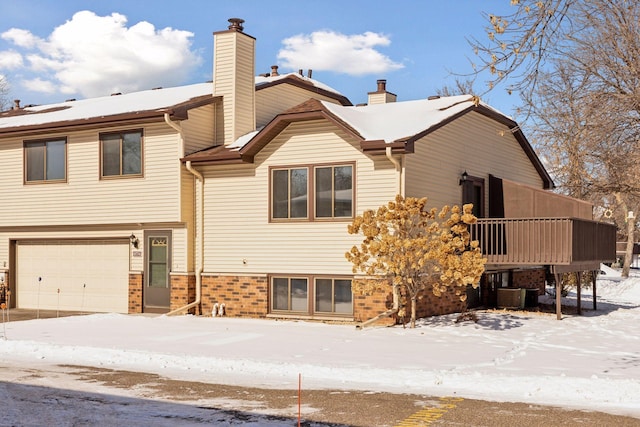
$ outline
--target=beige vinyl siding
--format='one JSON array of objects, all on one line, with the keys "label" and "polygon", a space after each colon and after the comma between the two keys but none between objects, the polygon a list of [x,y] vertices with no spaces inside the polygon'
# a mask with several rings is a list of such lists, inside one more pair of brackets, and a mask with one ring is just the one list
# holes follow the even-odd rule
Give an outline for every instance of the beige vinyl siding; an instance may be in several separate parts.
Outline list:
[{"label": "beige vinyl siding", "polygon": [[337,103],[337,100],[292,85],[282,83],[262,89],[256,90],[256,126],[259,128],[267,124],[277,115],[312,98],[319,100],[325,100],[330,102]]},{"label": "beige vinyl siding", "polygon": [[190,242],[192,242],[192,236],[190,236],[190,230],[186,228],[172,229],[171,251],[172,249],[171,260],[172,264],[170,268],[172,273],[185,273],[194,271],[193,267],[190,263],[192,262],[192,257],[189,250]]},{"label": "beige vinyl siding", "polygon": [[182,121],[181,124],[183,132],[184,144],[184,151],[181,155],[186,155],[210,147],[214,145],[214,123],[215,105],[208,105],[200,108],[193,109],[188,112],[188,120]]},{"label": "beige vinyl siding", "polygon": [[350,220],[326,222],[321,221],[282,223],[270,223],[268,218],[269,188],[269,166],[355,162],[356,190],[356,208],[358,213],[365,209],[378,207],[381,199],[388,200],[394,196],[397,186],[397,174],[388,161],[373,160],[362,153],[355,142],[337,128],[323,120],[291,124],[256,156],[255,163],[250,165],[209,167],[203,170],[206,175],[205,194],[205,273],[253,274],[278,273],[351,274],[351,266],[344,257],[344,253],[362,240],[361,236],[351,236],[346,232]]},{"label": "beige vinyl siding", "polygon": [[217,123],[224,123],[216,127],[216,142],[224,141],[224,145],[231,143],[241,136],[255,129],[255,89],[254,62],[255,40],[241,33],[231,31],[216,34],[214,45],[214,95],[222,95],[224,108],[218,108],[219,114],[216,118]]},{"label": "beige vinyl siding", "polygon": [[[180,167],[177,133],[163,123],[147,125],[143,131],[143,177],[128,177],[113,179],[100,179],[99,130],[79,131],[67,133],[67,183],[23,185],[23,156],[22,139],[3,141],[1,154],[4,166],[0,172],[3,185],[3,207],[0,211],[0,226],[65,225],[158,222],[178,221],[181,217],[180,204]],[[136,128],[109,128],[108,131],[134,129]]]},{"label": "beige vinyl siding", "polygon": [[462,190],[459,184],[460,175],[466,170],[468,174],[485,179],[485,200],[488,200],[488,174],[541,188],[544,183],[525,153],[508,128],[487,117],[472,111],[416,142],[414,153],[406,155],[406,195],[416,197],[428,197],[428,207],[439,207],[446,204],[460,204],[462,200]]},{"label": "beige vinyl siding", "polygon": [[368,105],[383,104],[393,102],[395,102],[397,97],[395,95],[388,92],[377,92],[373,93],[368,93]]}]

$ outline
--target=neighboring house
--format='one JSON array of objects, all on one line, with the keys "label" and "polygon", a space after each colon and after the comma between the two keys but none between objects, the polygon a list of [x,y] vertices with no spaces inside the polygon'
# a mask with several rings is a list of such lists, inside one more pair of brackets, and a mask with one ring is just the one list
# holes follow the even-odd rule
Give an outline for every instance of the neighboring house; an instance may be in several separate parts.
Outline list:
[{"label": "neighboring house", "polygon": [[[363,238],[347,234],[347,224],[363,210],[376,208],[399,194],[429,198],[429,206],[473,202],[478,216],[509,219],[481,220],[474,230],[489,258],[489,269],[479,293],[469,293],[478,301],[494,305],[498,286],[540,287],[546,273],[589,269],[615,257],[615,246],[609,247],[609,234],[616,228],[592,222],[590,205],[550,193],[552,181],[515,122],[470,95],[399,102],[381,79],[367,106],[354,107],[343,95],[301,73],[279,75],[275,66],[270,73],[254,77],[255,40],[243,32],[242,20],[230,19],[230,29],[214,33],[214,82],[36,107],[18,108],[0,115],[0,180],[4,193],[0,224],[0,262],[13,295],[12,306],[87,311],[224,313],[231,316],[282,317],[364,321],[392,307],[393,297],[387,292],[366,296],[351,293],[352,269],[343,254]],[[438,314],[462,309],[460,302],[450,297],[438,299],[428,296],[421,301],[420,315]],[[576,255],[575,226],[601,252]],[[556,238],[553,229],[567,232]],[[554,235],[548,248],[546,235]],[[563,216],[580,219],[550,219]]]}]

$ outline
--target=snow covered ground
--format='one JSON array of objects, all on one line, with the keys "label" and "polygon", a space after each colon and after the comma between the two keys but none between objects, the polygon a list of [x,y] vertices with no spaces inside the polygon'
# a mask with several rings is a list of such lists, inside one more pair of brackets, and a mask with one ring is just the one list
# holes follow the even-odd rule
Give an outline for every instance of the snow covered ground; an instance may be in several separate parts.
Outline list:
[{"label": "snow covered ground", "polygon": [[[583,290],[584,316],[566,315],[558,322],[553,314],[504,311],[479,312],[479,322],[454,323],[455,315],[422,319],[415,329],[376,327],[357,330],[354,326],[305,322],[184,316],[179,317],[105,314],[3,323],[0,327],[0,367],[4,369],[61,365],[81,365],[159,374],[168,378],[259,387],[297,389],[299,373],[305,389],[321,388],[399,392],[523,402],[596,410],[640,418],[640,274],[621,281],[598,281],[598,311],[592,311],[592,299],[589,290]],[[562,303],[575,305],[575,294],[570,294]],[[10,392],[0,382],[0,398]],[[72,388],[73,384],[58,383],[57,388]]]}]

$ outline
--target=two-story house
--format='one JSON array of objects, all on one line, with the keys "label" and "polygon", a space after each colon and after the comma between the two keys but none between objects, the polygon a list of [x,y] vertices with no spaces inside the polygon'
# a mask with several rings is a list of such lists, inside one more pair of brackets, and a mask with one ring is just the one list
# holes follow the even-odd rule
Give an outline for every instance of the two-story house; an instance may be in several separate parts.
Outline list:
[{"label": "two-story house", "polygon": [[[398,102],[381,79],[366,106],[354,106],[339,92],[301,73],[279,75],[276,67],[257,78],[254,67],[255,39],[244,32],[243,20],[231,19],[229,29],[214,33],[214,82],[33,107],[17,107],[0,115],[0,179],[4,192],[0,223],[0,264],[13,295],[12,306],[87,311],[200,313],[260,317],[267,316],[364,321],[393,306],[392,294],[354,295],[350,286],[354,276],[343,254],[362,239],[345,231],[354,216],[401,195],[428,198],[432,206],[473,202],[479,217],[493,217],[474,229],[489,259],[489,270],[478,298],[490,304],[498,285],[539,287],[546,273],[595,268],[610,257],[608,251],[584,254],[577,263],[573,229],[580,224],[580,236],[594,238],[595,247],[607,249],[612,228],[593,223],[590,205],[550,193],[553,182],[515,122],[474,97],[468,95]],[[426,298],[421,301],[420,315],[449,313],[462,307],[456,298]],[[541,252],[565,257],[534,257]],[[537,240],[533,253],[526,246]]]}]

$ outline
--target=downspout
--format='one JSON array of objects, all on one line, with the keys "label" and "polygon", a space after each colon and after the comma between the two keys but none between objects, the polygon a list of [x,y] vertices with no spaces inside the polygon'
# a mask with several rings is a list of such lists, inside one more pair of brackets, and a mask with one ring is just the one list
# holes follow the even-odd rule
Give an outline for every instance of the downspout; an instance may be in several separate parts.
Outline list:
[{"label": "downspout", "polygon": [[[201,302],[201,288],[204,259],[204,235],[203,231],[204,219],[204,178],[202,174],[192,167],[191,161],[186,161],[186,168],[200,183],[196,204],[199,203],[200,209],[198,217],[198,223],[196,227],[196,240],[198,244],[198,256],[196,264],[196,296],[194,301],[186,305],[171,311],[167,315],[179,314],[199,305]],[[179,133],[180,139],[181,155],[183,152],[183,133],[180,124],[172,121],[168,113],[164,113],[164,118],[165,122]]]},{"label": "downspout", "polygon": [[[361,329],[383,318],[391,316],[399,312],[399,294],[397,285],[392,285],[393,301],[393,307],[390,309],[356,326],[357,329]],[[402,195],[402,167],[400,161],[392,156],[392,147],[388,146],[385,149],[386,156],[393,165],[398,173],[398,194]]]},{"label": "downspout", "polygon": [[394,165],[396,170],[398,173],[398,194],[403,195],[402,192],[402,167],[400,161],[394,157],[393,158],[392,151],[392,147],[388,146],[387,146],[385,150],[386,157],[388,158],[390,162]]}]

